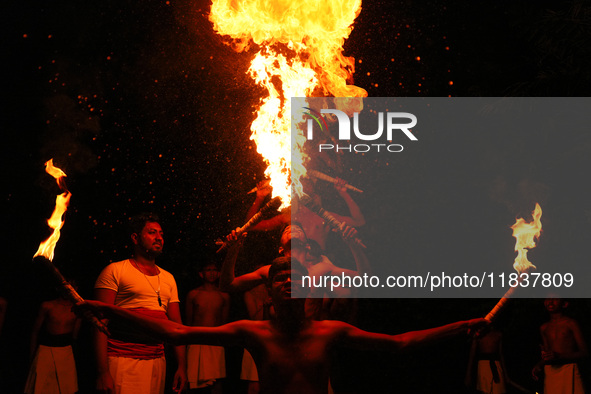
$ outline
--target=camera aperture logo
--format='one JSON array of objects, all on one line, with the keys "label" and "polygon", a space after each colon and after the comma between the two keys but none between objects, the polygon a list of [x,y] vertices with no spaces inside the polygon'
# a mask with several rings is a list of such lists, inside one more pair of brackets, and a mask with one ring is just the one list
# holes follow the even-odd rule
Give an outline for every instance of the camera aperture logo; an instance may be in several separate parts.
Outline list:
[{"label": "camera aperture logo", "polygon": [[[332,137],[330,143],[325,139],[318,146],[318,152],[326,151],[363,153],[372,151],[397,153],[403,151],[404,147],[398,143],[392,143],[395,133],[402,135],[412,141],[418,140],[411,130],[418,123],[415,114],[404,112],[376,112],[369,122],[366,118],[362,129],[360,125],[360,118],[358,112],[353,113],[353,124],[347,114],[337,109],[322,109],[318,112],[308,107],[302,107],[310,112],[303,112],[310,117],[307,121],[307,132],[306,137],[308,141],[314,141],[314,123],[318,126],[322,134],[329,135],[328,125],[322,114],[331,114],[335,116],[338,123],[338,141]],[[352,132],[355,140],[364,141],[364,143],[352,143]],[[377,131],[373,131],[377,122]]]}]

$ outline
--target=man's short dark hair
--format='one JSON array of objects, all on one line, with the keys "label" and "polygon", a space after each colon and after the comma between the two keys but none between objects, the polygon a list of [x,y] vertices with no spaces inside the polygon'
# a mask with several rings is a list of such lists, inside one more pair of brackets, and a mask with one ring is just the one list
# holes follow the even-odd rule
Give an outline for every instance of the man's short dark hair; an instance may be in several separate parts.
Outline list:
[{"label": "man's short dark hair", "polygon": [[292,272],[297,272],[303,275],[307,275],[308,273],[307,269],[301,265],[301,263],[296,259],[292,257],[287,257],[283,256],[275,259],[271,264],[268,274],[268,280],[269,286],[273,281],[274,277],[280,272],[283,271],[288,270]]},{"label": "man's short dark hair", "polygon": [[150,212],[144,212],[130,218],[129,225],[130,230],[132,234],[139,234],[143,229],[147,223],[152,223],[154,222],[159,223],[160,219],[156,213]]}]

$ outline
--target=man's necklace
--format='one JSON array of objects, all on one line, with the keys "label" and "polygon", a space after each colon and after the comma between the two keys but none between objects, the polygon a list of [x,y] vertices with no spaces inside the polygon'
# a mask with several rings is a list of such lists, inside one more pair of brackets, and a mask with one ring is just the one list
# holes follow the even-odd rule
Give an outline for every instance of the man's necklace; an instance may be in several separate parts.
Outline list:
[{"label": "man's necklace", "polygon": [[162,306],[161,298],[160,293],[160,284],[159,273],[156,275],[158,280],[158,288],[157,290],[154,288],[149,280],[146,275],[140,267],[135,259],[131,259],[131,260],[139,271],[142,273],[149,285],[152,289],[157,295],[158,302],[159,306]]}]

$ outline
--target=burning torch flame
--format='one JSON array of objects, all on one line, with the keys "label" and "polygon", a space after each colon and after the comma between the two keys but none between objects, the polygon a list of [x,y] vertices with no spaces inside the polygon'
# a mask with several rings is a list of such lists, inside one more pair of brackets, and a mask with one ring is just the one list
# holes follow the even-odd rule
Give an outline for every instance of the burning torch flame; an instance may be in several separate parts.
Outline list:
[{"label": "burning torch flame", "polygon": [[[527,250],[536,247],[535,241],[541,234],[542,228],[541,221],[542,211],[540,205],[536,203],[535,209],[532,213],[533,218],[532,222],[527,222],[522,218],[518,218],[515,224],[511,227],[513,230],[513,235],[516,239],[515,249],[518,253],[513,266],[520,274],[536,267],[527,260]],[[498,314],[506,305],[517,289],[523,278],[519,274],[518,282],[515,286],[510,288],[501,299],[486,316],[485,319],[492,322]]]},{"label": "burning torch flame", "polygon": [[541,221],[542,211],[540,205],[536,203],[535,209],[532,213],[533,219],[531,222],[527,222],[522,218],[518,218],[515,224],[511,227],[513,230],[513,235],[516,239],[515,250],[518,254],[513,265],[514,269],[521,273],[531,268],[536,268],[527,258],[528,249],[533,249],[536,245],[535,240],[538,239],[542,231],[542,226]]},{"label": "burning torch flame", "polygon": [[42,256],[52,261],[54,256],[54,251],[56,244],[60,237],[60,230],[64,223],[62,216],[66,211],[70,200],[71,194],[67,189],[64,179],[67,175],[60,169],[53,166],[53,162],[52,159],[45,163],[47,173],[54,177],[63,193],[56,197],[56,206],[51,216],[47,222],[49,227],[53,229],[53,232],[48,239],[41,243],[34,257]]},{"label": "burning torch flame", "polygon": [[[258,84],[267,90],[268,96],[262,99],[257,117],[251,126],[252,136],[258,151],[269,165],[265,173],[270,178],[274,196],[281,197],[283,208],[291,204],[291,187],[299,196],[303,191],[298,179],[306,173],[302,151],[304,140],[303,132],[292,141],[290,124],[299,125],[304,123],[303,112],[295,108],[297,115],[291,120],[291,97],[330,96],[339,97],[367,97],[367,92],[361,88],[347,84],[354,72],[354,58],[342,56],[342,46],[352,30],[352,24],[361,9],[361,0],[313,0],[303,1],[281,0],[213,0],[210,17],[214,25],[214,30],[235,40],[235,50],[242,51],[252,41],[261,48],[254,58],[248,71]],[[360,100],[343,100],[342,104],[360,106]],[[303,127],[293,127],[299,132]]]},{"label": "burning torch flame", "polygon": [[[54,177],[63,193],[56,197],[56,205],[52,214],[47,223],[54,230],[49,238],[40,244],[39,249],[33,257],[34,260],[45,265],[53,275],[58,282],[66,297],[75,304],[82,304],[84,300],[64,277],[53,263],[54,251],[56,244],[60,237],[60,230],[64,223],[63,216],[67,209],[70,200],[71,194],[68,190],[64,179],[66,175],[61,169],[54,167],[51,159],[45,163],[47,173]],[[106,325],[101,322],[93,313],[84,313],[84,317],[90,321],[94,326],[107,335],[110,335]]]}]

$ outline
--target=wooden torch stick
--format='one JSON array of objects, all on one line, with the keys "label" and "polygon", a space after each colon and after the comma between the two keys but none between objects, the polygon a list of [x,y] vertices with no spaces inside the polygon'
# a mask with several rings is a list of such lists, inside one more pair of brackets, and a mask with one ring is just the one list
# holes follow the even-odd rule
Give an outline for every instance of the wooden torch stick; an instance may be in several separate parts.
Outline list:
[{"label": "wooden torch stick", "polygon": [[[316,178],[324,180],[331,183],[336,184],[338,180],[321,172],[314,170],[307,170],[307,174],[308,174]],[[361,193],[363,193],[363,191],[351,185],[347,184],[344,184],[345,188]]]},{"label": "wooden torch stick", "polygon": [[[487,315],[485,316],[485,320],[492,322],[498,314],[507,304],[511,298],[514,294],[516,290],[520,285],[522,281],[522,273],[519,273],[516,286],[510,288],[503,296]],[[527,269],[522,272],[528,274],[529,270]]]},{"label": "wooden torch stick", "polygon": [[[241,227],[236,231],[238,236],[243,233],[247,231],[258,223],[270,212],[278,209],[281,205],[281,201],[280,197],[274,197],[253,216]],[[227,242],[220,239],[216,240],[216,245],[221,245],[216,253],[219,253],[227,248]]]},{"label": "wooden torch stick", "polygon": [[[332,215],[324,209],[318,204],[314,202],[309,196],[304,196],[300,198],[301,203],[313,212],[319,216],[326,220],[330,227],[338,231],[342,235],[344,235],[343,232],[346,226],[345,223],[338,220]],[[367,248],[359,238],[354,238],[355,243],[364,248]]]},{"label": "wooden torch stick", "polygon": [[270,188],[270,179],[265,179],[265,180],[261,182],[261,188],[259,188],[258,184],[256,187],[250,190],[247,194],[250,194],[256,192],[261,189],[268,188]]},{"label": "wooden torch stick", "polygon": [[[34,263],[40,263],[47,267],[51,273],[58,282],[66,297],[76,305],[78,305],[84,302],[84,300],[66,279],[52,262],[52,261],[43,256],[40,255],[33,258]],[[109,332],[106,326],[94,315],[90,313],[86,314],[82,315],[87,319],[99,330],[109,336]]]}]

